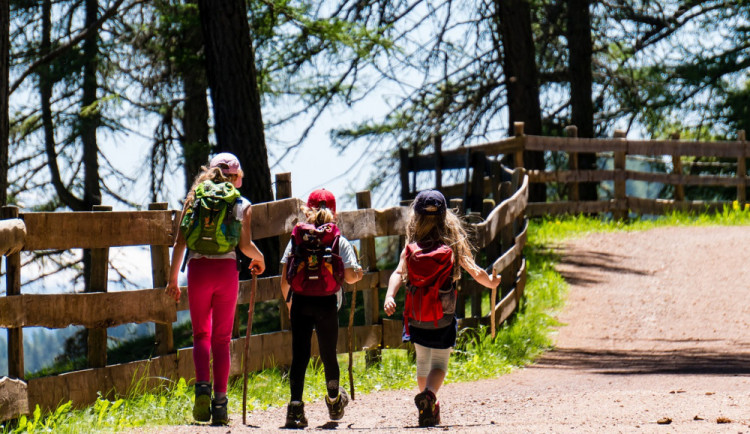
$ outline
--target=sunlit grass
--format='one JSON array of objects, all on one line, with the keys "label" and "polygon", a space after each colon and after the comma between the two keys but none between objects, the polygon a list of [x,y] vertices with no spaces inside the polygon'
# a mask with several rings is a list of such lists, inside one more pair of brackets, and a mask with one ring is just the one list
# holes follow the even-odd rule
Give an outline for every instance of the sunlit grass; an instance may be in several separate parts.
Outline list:
[{"label": "sunlit grass", "polygon": [[[493,341],[486,327],[461,332],[458,344],[452,356],[446,383],[496,377],[531,362],[551,345],[550,333],[557,324],[554,315],[564,302],[567,285],[554,268],[558,258],[554,246],[566,240],[596,232],[633,231],[669,226],[750,225],[750,210],[736,203],[716,214],[673,213],[656,219],[635,219],[625,222],[581,216],[550,218],[531,222],[525,254],[528,268],[527,286],[520,310],[510,323],[500,327]],[[193,392],[184,379],[156,391],[148,391],[139,386],[127,397],[113,401],[100,398],[95,404],[84,409],[72,409],[68,402],[51,413],[42,413],[37,409],[32,416],[19,419],[14,425],[5,424],[0,432],[41,432],[74,433],[119,431],[134,427],[191,424]],[[415,363],[406,350],[384,350],[381,363],[366,368],[364,353],[355,353],[354,370],[356,394],[364,394],[383,390],[415,389]],[[284,406],[289,398],[289,385],[287,375],[279,369],[269,369],[249,375],[248,410]],[[322,365],[312,362],[307,372],[304,400],[311,401],[322,399],[326,390]],[[229,387],[230,411],[234,418],[241,417],[242,381],[238,378]],[[348,388],[348,357],[340,354],[341,384]],[[488,302],[483,299],[483,313],[489,310]]]}]

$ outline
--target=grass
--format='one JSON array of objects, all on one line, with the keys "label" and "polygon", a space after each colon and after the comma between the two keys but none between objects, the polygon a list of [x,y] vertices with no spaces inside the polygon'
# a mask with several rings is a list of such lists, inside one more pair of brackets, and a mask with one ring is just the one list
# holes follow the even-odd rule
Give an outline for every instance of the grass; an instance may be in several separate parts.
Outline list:
[{"label": "grass", "polygon": [[[667,226],[750,225],[750,211],[747,206],[743,210],[736,204],[716,214],[699,214],[674,213],[655,219],[640,219],[623,222],[580,216],[550,218],[531,222],[526,253],[528,276],[525,297],[518,313],[511,322],[503,325],[492,340],[486,327],[462,331],[451,361],[446,383],[496,377],[531,362],[551,345],[550,333],[557,324],[552,314],[563,305],[567,285],[554,269],[557,257],[553,246],[565,240],[596,232],[645,230]],[[46,414],[36,409],[31,417],[22,417],[13,426],[6,424],[0,428],[0,432],[54,432],[58,433],[113,432],[141,426],[192,424],[192,388],[182,379],[160,390],[150,392],[139,386],[128,396],[113,401],[101,398],[93,405],[84,409],[74,409],[67,403]],[[356,392],[362,394],[391,389],[413,389],[415,385],[413,360],[406,350],[385,350],[381,364],[365,368],[364,353],[355,354],[354,369]],[[269,369],[251,375],[249,381],[248,410],[284,406],[288,399],[288,378],[280,369]],[[318,400],[325,392],[323,367],[312,362],[306,376],[305,401]],[[241,379],[229,384],[230,410],[236,419],[241,411],[242,385]],[[339,359],[342,375],[342,384],[347,384],[347,356],[341,355]]]}]

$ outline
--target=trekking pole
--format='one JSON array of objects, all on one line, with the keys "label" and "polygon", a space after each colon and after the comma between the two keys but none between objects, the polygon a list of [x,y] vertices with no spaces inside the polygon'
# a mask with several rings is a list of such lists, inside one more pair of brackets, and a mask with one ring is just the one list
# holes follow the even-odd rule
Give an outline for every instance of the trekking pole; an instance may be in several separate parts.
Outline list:
[{"label": "trekking pole", "polygon": [[243,365],[243,388],[242,411],[242,419],[243,425],[246,425],[246,418],[247,396],[248,382],[249,360],[249,344],[252,328],[254,309],[255,297],[257,289],[257,276],[253,269],[252,276],[252,282],[251,289],[248,312],[247,328],[244,346]]},{"label": "trekking pole", "polygon": [[[494,340],[496,332],[496,305],[497,291],[497,287],[493,287],[491,290],[491,304],[490,308],[491,320],[491,336]],[[494,280],[496,276],[495,271],[493,266],[492,275]]]},{"label": "trekking pole", "polygon": [[[356,282],[353,286],[351,306],[350,305],[349,321],[347,333],[348,341],[348,353],[349,359],[348,368],[350,388],[350,395],[352,400],[355,400],[355,395],[353,375],[353,326],[354,314],[356,306],[356,297],[357,289]],[[359,263],[359,255],[356,247],[352,246],[354,250]]]}]

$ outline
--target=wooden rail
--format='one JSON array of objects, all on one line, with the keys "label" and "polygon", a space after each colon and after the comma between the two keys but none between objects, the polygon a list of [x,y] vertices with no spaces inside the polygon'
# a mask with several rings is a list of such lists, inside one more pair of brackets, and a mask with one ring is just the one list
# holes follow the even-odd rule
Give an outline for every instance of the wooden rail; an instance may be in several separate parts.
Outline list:
[{"label": "wooden rail", "polygon": [[[18,213],[15,207],[3,207],[4,220],[0,220],[0,253],[7,255],[7,297],[0,297],[0,326],[9,329],[9,370],[9,377],[24,379],[22,331],[24,327],[64,328],[72,324],[89,328],[89,369],[29,380],[28,383],[13,381],[0,382],[0,419],[24,413],[38,405],[49,410],[70,399],[79,406],[93,402],[100,395],[127,394],[138,381],[138,387],[158,387],[170,378],[194,378],[192,348],[174,348],[171,326],[178,312],[189,309],[187,293],[176,304],[163,291],[167,269],[168,247],[173,244],[177,226],[177,210],[166,210],[166,204],[151,204],[148,211],[118,212],[107,211],[46,213]],[[107,268],[97,272],[104,283],[101,291],[81,294],[20,294],[20,252],[48,249],[90,249],[98,254],[97,261],[106,260],[110,246],[151,245],[154,288],[115,292],[106,292]],[[380,209],[369,209],[369,191],[358,193],[359,210],[339,212],[338,224],[347,240],[360,240],[360,255],[366,268],[365,277],[354,285],[345,285],[344,290],[350,292],[355,288],[365,294],[365,324],[354,327],[354,351],[368,350],[368,359],[377,359],[379,348],[401,348],[401,321],[383,319],[377,292],[386,289],[392,270],[379,270],[376,266],[375,237],[404,235],[409,208],[403,206]],[[503,183],[504,199],[496,206],[489,200],[485,222],[472,225],[478,245],[493,259],[490,270],[503,276],[502,298],[486,314],[472,308],[472,317],[460,319],[461,326],[474,326],[480,323],[489,324],[493,315],[498,326],[515,311],[525,286],[526,268],[521,254],[527,238],[525,215],[528,197],[528,177],[520,170],[515,173],[515,184]],[[112,365],[106,362],[106,328],[122,324],[152,322],[157,325],[158,355],[148,360]],[[255,239],[277,236],[288,236],[295,224],[303,218],[300,207],[304,203],[295,197],[253,205],[253,235]],[[251,336],[250,370],[291,363],[291,332],[281,331]],[[280,300],[279,276],[259,278],[255,302]],[[243,341],[236,339],[231,342],[232,375],[239,375]],[[238,304],[249,303],[250,281],[241,281]],[[19,405],[2,407],[3,394],[16,394]],[[345,332],[339,334],[338,352],[346,352]],[[483,293],[476,286],[464,285],[475,299]],[[503,148],[504,143],[490,145]],[[91,334],[99,337],[92,341]]]},{"label": "wooden rail", "polygon": [[[482,199],[496,194],[498,183],[502,181],[503,169],[497,169],[502,155],[512,154],[514,165],[522,164],[522,152],[527,151],[560,152],[567,153],[568,167],[552,171],[542,170],[528,170],[529,183],[555,183],[568,185],[567,200],[541,203],[528,203],[528,216],[588,213],[610,213],[619,219],[631,212],[639,214],[662,214],[676,210],[702,212],[719,210],[732,203],[728,200],[685,200],[685,186],[736,188],[736,200],[742,207],[747,201],[746,189],[750,183],[747,173],[747,159],[750,155],[750,144],[746,140],[744,131],[738,132],[736,141],[713,141],[699,142],[679,139],[678,134],[667,140],[628,140],[623,131],[616,131],[614,138],[579,138],[575,136],[575,127],[571,126],[566,129],[568,137],[548,137],[524,135],[522,125],[516,125],[516,136],[496,142],[462,147],[448,151],[436,148],[436,153],[410,156],[404,150],[401,154],[402,199],[412,198],[416,189],[410,175],[431,170],[441,175],[448,170],[464,170],[465,182],[453,185],[443,185],[442,180],[436,180],[447,197],[462,197],[473,213],[477,211]],[[731,160],[730,175],[698,175],[684,172],[688,163],[685,157],[711,157]],[[672,199],[658,199],[629,196],[626,189],[628,182],[658,183],[675,186]],[[610,197],[592,201],[579,200],[578,184],[588,182],[612,182],[614,188]],[[612,169],[590,170],[579,170],[577,162],[578,153],[592,153],[613,159]],[[626,167],[626,161],[648,159],[671,165],[672,171],[663,173],[640,171]]]}]

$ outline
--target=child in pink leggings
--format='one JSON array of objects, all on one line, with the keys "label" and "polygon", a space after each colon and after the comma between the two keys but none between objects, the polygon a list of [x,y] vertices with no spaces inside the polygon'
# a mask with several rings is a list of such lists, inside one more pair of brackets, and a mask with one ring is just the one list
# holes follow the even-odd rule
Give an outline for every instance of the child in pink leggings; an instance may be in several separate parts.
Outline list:
[{"label": "child in pink leggings", "polygon": [[[230,342],[239,287],[238,261],[234,250],[221,254],[204,254],[188,249],[187,262],[187,285],[194,344],[193,355],[196,375],[195,396],[193,415],[196,421],[206,422],[210,420],[215,425],[228,425],[227,400],[226,394],[230,367]],[[214,157],[197,177],[185,201],[181,222],[196,199],[196,188],[208,180],[214,183],[231,183],[236,189],[242,185],[243,172],[236,157],[228,153],[221,153]],[[254,274],[261,274],[265,268],[264,257],[252,241],[251,226],[251,203],[243,197],[239,197],[226,215],[225,219],[235,219],[241,222],[238,246],[252,261],[249,265]],[[185,233],[181,227],[177,235],[172,254],[169,281],[165,292],[178,302],[181,294],[178,284],[178,275],[187,246]],[[213,354],[213,400],[211,396],[210,358]]]}]

